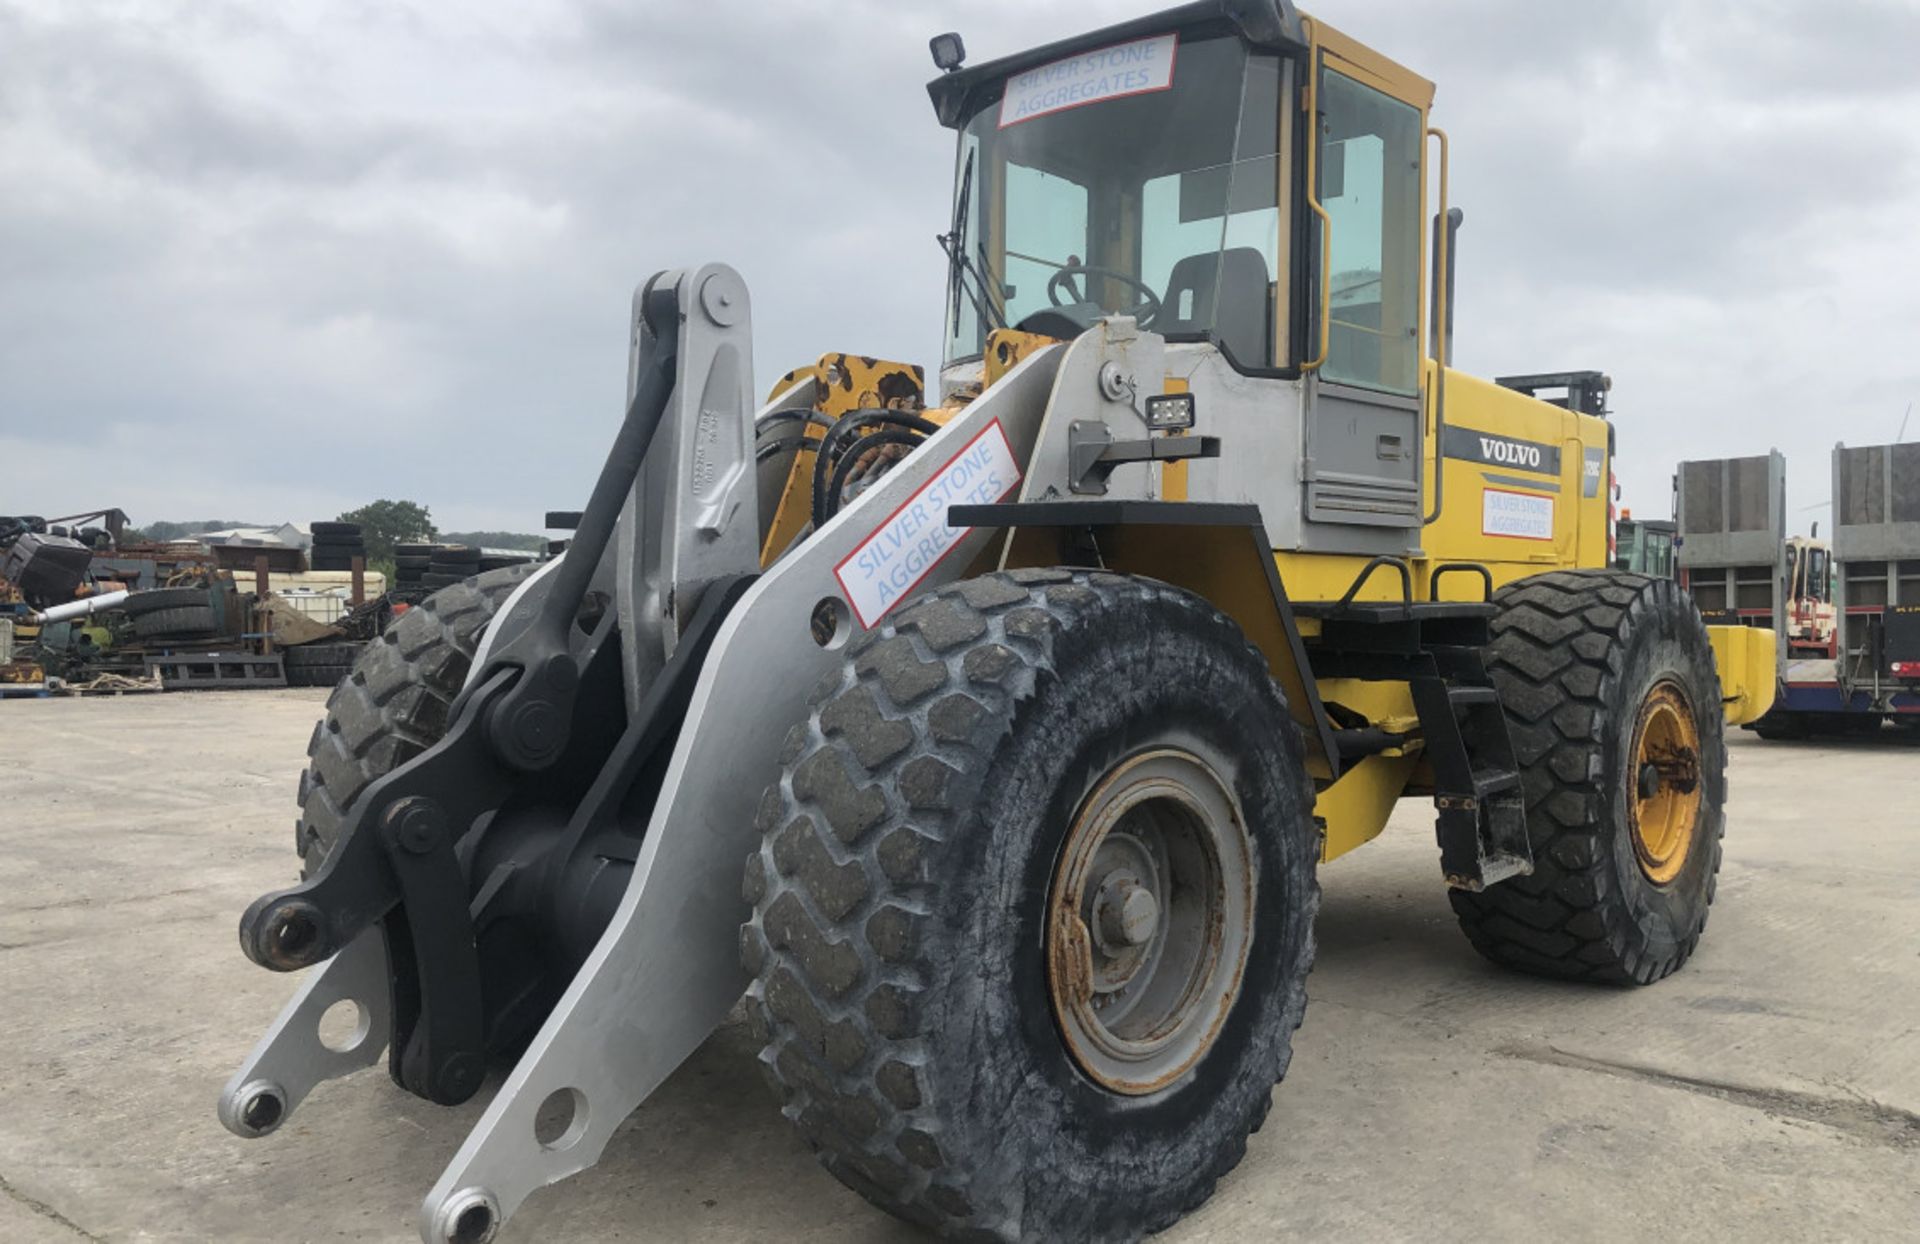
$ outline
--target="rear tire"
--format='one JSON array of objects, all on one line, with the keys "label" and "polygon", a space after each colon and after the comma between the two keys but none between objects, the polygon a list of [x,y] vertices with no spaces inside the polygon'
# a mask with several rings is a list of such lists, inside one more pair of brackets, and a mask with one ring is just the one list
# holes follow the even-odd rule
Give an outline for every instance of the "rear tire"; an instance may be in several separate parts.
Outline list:
[{"label": "rear tire", "polygon": [[[1317,834],[1299,734],[1263,661],[1235,625],[1198,597],[1151,581],[1057,570],[985,575],[922,598],[849,647],[847,664],[815,690],[810,718],[791,732],[759,815],[763,846],[748,862],[745,890],[754,912],[741,934],[751,1023],[764,1044],[760,1060],[788,1116],[837,1178],[885,1210],[951,1235],[989,1239],[1124,1240],[1162,1229],[1207,1199],[1265,1117],[1303,1014],[1316,899]],[[1114,916],[1105,894],[1066,884],[1076,859],[1115,877],[1106,848],[1169,840],[1164,936],[1150,929],[1120,952],[1075,940]],[[1109,1062],[1068,1038],[1085,1005],[1104,1012],[1122,1038],[1135,1015],[1172,1017],[1144,1030],[1177,1034],[1159,1050],[1145,1037],[1122,1073],[1146,1078],[1115,1088]],[[1180,752],[1218,778],[1213,791],[1234,814],[1180,821],[1178,780],[1137,767]],[[1225,896],[1219,938],[1185,939],[1180,864],[1212,857],[1222,867],[1192,894]],[[1090,818],[1118,808],[1099,835],[1082,838]],[[1166,1013],[1148,1001],[1178,997]]]},{"label": "rear tire", "polygon": [[[1451,904],[1474,947],[1497,963],[1542,976],[1647,985],[1682,966],[1698,944],[1715,891],[1724,826],[1725,746],[1719,683],[1707,631],[1692,600],[1673,581],[1613,570],[1579,570],[1533,576],[1501,589],[1486,662],[1505,708],[1521,771],[1534,871],[1479,892],[1450,891]],[[1693,760],[1681,758],[1688,746],[1665,741],[1683,734],[1692,740]]]}]

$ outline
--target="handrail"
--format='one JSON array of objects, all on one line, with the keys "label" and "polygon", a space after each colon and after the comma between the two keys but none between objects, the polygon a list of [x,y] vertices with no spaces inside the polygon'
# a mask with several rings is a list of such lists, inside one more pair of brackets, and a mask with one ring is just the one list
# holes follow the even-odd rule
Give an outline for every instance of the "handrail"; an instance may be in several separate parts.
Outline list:
[{"label": "handrail", "polygon": [[1438,138],[1440,151],[1439,182],[1438,238],[1432,278],[1435,282],[1434,305],[1437,309],[1429,354],[1436,363],[1434,385],[1434,502],[1432,510],[1423,518],[1423,526],[1437,522],[1444,505],[1444,470],[1445,388],[1448,359],[1448,326],[1451,314],[1448,274],[1450,233],[1448,198],[1448,137],[1442,129],[1430,126],[1425,131],[1427,139]]},{"label": "handrail", "polygon": [[1375,572],[1384,567],[1393,567],[1400,576],[1402,592],[1401,604],[1409,607],[1414,603],[1411,568],[1405,560],[1389,555],[1379,555],[1371,559],[1362,569],[1335,606],[1336,611],[1353,603],[1358,593]]},{"label": "handrail", "polygon": [[1331,307],[1331,250],[1330,239],[1332,224],[1328,213],[1309,190],[1308,207],[1319,217],[1321,224],[1321,269],[1320,296],[1318,310],[1318,353],[1314,358],[1301,364],[1302,372],[1316,370],[1326,362],[1330,347]]},{"label": "handrail", "polygon": [[1484,582],[1483,604],[1492,602],[1495,589],[1491,573],[1488,567],[1479,563],[1448,562],[1435,566],[1430,574],[1428,589],[1430,601],[1440,601],[1438,586],[1444,575],[1451,573],[1468,573],[1477,574]]},{"label": "handrail", "polygon": [[1447,279],[1449,265],[1450,231],[1448,224],[1449,202],[1448,185],[1449,145],[1446,133],[1437,127],[1428,126],[1425,133],[1427,139],[1438,139],[1440,152],[1439,173],[1439,201],[1436,217],[1440,223],[1433,275],[1436,282],[1434,306],[1437,310],[1433,327],[1435,340],[1430,344],[1429,355],[1444,366],[1450,361],[1446,328],[1450,320],[1450,297],[1452,292]]},{"label": "handrail", "polygon": [[1316,23],[1308,19],[1309,45],[1305,107],[1309,120],[1306,178],[1306,205],[1320,220],[1321,256],[1319,277],[1318,336],[1318,353],[1313,359],[1300,363],[1300,370],[1304,372],[1316,370],[1326,362],[1330,347],[1331,281],[1331,219],[1317,195],[1317,156],[1320,139],[1318,116],[1318,87],[1320,79],[1320,48]]}]

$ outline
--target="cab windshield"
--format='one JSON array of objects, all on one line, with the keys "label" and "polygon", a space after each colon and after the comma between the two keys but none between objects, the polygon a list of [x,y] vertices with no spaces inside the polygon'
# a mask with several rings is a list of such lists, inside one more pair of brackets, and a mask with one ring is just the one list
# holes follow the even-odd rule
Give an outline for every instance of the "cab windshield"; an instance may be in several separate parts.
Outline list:
[{"label": "cab windshield", "polygon": [[1126,312],[1160,335],[1210,336],[1244,369],[1276,365],[1275,291],[1282,276],[1283,176],[1279,127],[1281,64],[1231,37],[1195,38],[1167,35],[1090,53],[1015,76],[993,93],[960,131],[953,210],[946,359],[950,363],[981,355],[988,331],[1006,325],[1069,338],[1109,314]]}]

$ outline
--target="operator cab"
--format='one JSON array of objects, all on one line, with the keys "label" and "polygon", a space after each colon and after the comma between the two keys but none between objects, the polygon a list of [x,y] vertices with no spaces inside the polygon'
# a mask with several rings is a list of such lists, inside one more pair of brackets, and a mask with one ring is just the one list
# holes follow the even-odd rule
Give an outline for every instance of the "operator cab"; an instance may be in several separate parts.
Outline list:
[{"label": "operator cab", "polygon": [[[965,402],[1034,344],[1013,334],[1079,341],[1067,356],[1086,358],[1137,337],[1112,317],[1132,317],[1154,354],[1147,389],[1184,393],[1198,432],[1229,448],[1173,469],[1137,470],[1129,487],[1143,498],[1255,504],[1274,550],[1396,558],[1479,559],[1489,538],[1518,565],[1540,559],[1547,545],[1583,544],[1596,562],[1606,555],[1604,408],[1570,400],[1564,411],[1449,371],[1454,230],[1461,217],[1447,206],[1446,136],[1427,127],[1433,84],[1280,0],[1205,0],[976,66],[960,67],[958,39],[936,39],[935,62],[945,71],[928,86],[940,122],[956,131],[954,196],[943,246],[950,260],[940,401]],[[1152,428],[1139,410],[1107,431],[1118,440]]]},{"label": "operator cab", "polygon": [[[1317,353],[1318,281],[1319,244],[1303,201],[1309,162],[1294,157],[1307,135],[1298,86],[1307,77],[1308,25],[1290,5],[1215,0],[946,76],[929,85],[942,121],[959,131],[951,229],[945,362],[951,370],[981,357],[990,331],[1003,327],[1071,339],[1108,315],[1124,314],[1171,341],[1211,341],[1245,374],[1288,374]],[[1423,112],[1430,89],[1414,78],[1399,98],[1379,88],[1382,78],[1326,55],[1319,73],[1315,187],[1332,235],[1322,379],[1402,395],[1419,393]]]},{"label": "operator cab", "polygon": [[[952,271],[967,288],[949,325],[948,359],[980,354],[987,330],[1003,326],[1069,339],[1111,313],[1131,314],[1144,327],[1168,336],[1215,334],[1236,359],[1254,368],[1272,366],[1276,271],[1281,267],[1278,153],[1279,65],[1273,57],[1255,57],[1231,34],[1184,41],[1171,31],[1074,58],[1100,76],[1054,89],[1045,74],[1018,75],[981,98],[961,134],[955,208],[961,254]],[[1098,93],[1085,103],[1059,102],[1077,88]]]},{"label": "operator cab", "polygon": [[1830,603],[1832,598],[1831,583],[1830,547],[1826,541],[1810,537],[1789,537],[1786,549],[1786,569],[1790,599],[1796,602],[1803,601]]}]

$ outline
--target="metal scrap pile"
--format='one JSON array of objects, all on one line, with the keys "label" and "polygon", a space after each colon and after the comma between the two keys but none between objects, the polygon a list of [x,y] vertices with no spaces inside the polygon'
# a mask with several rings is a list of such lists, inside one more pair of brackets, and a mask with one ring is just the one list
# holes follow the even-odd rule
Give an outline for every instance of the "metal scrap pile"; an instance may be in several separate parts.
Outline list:
[{"label": "metal scrap pile", "polygon": [[[326,665],[328,673],[345,659],[340,651],[379,634],[390,611],[383,597],[359,604],[349,600],[362,589],[361,572],[312,574],[296,547],[287,600],[272,592],[250,592],[202,548],[129,542],[126,516],[115,509],[75,517],[82,522],[99,520],[106,525],[64,525],[34,516],[0,517],[0,622],[6,629],[5,653],[0,653],[0,695],[200,687],[317,685],[315,677],[287,674],[290,667]],[[312,649],[300,658],[283,661],[282,653],[298,651],[300,645]],[[358,542],[359,529],[328,534]],[[365,575],[374,584],[385,583],[378,575]]]}]

